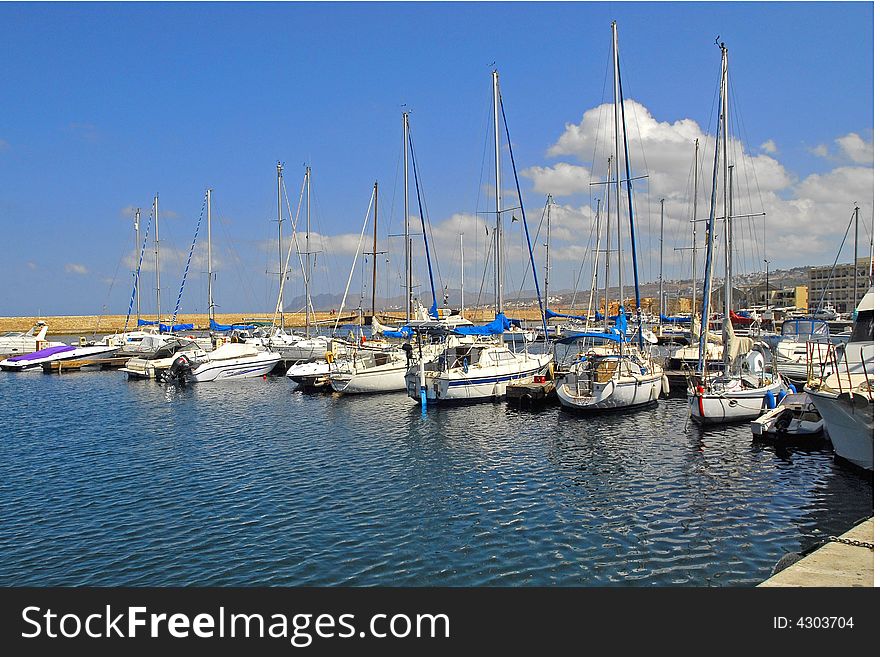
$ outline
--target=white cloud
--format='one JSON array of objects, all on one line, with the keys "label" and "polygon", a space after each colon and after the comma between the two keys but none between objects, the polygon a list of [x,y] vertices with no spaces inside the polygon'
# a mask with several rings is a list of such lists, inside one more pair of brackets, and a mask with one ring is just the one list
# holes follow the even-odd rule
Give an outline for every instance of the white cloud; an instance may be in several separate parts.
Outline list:
[{"label": "white cloud", "polygon": [[28,261],[26,264],[29,270],[34,271],[38,270],[38,265],[33,261]]},{"label": "white cloud", "polygon": [[774,154],[778,152],[777,146],[774,140],[770,139],[761,144],[761,149],[766,153],[770,154]]},{"label": "white cloud", "polygon": [[873,141],[867,142],[854,132],[846,135],[835,140],[841,151],[848,159],[857,164],[868,164],[873,162]]},{"label": "white cloud", "polygon": [[826,158],[829,156],[829,150],[826,144],[818,144],[817,146],[808,148],[809,152],[819,157]]},{"label": "white cloud", "polygon": [[88,274],[88,270],[86,266],[76,263],[69,263],[65,265],[65,272],[74,274],[79,275],[84,275]]}]

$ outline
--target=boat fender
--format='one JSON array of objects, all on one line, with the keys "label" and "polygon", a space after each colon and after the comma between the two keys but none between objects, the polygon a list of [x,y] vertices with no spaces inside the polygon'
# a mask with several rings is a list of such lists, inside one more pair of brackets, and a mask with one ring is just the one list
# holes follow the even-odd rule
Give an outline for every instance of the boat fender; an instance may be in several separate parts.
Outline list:
[{"label": "boat fender", "polygon": [[776,406],[779,406],[787,395],[788,391],[784,388],[777,393],[776,398]]},{"label": "boat fender", "polygon": [[334,360],[334,355],[332,351],[329,351],[325,352],[325,359],[328,364],[332,364]]},{"label": "boat fender", "polygon": [[464,373],[468,373],[469,367],[468,357],[464,356],[462,360],[462,368],[464,372]]},{"label": "boat fender", "polygon": [[670,392],[670,386],[669,382],[668,377],[664,374],[661,379],[661,390],[664,396],[668,396]]},{"label": "boat fender", "polygon": [[795,386],[793,384],[789,384],[788,387],[788,391],[792,394],[797,394],[797,390]]},{"label": "boat fender", "polygon": [[771,391],[767,391],[764,398],[764,404],[766,409],[772,410],[776,408],[776,398]]},{"label": "boat fender", "polygon": [[551,361],[548,367],[548,371],[549,377],[551,380],[555,378],[555,368],[554,363],[555,362]]}]

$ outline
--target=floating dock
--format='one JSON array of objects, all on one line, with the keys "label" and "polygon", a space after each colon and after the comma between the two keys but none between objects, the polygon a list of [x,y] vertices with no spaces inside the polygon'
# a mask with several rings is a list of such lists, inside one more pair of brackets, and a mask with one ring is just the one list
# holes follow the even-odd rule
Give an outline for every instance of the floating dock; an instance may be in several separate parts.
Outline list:
[{"label": "floating dock", "polygon": [[557,398],[554,381],[537,381],[526,383],[507,384],[505,397],[508,403],[515,406],[524,407],[533,407],[556,403]]},{"label": "floating dock", "polygon": [[106,370],[122,368],[131,356],[125,356],[123,357],[114,357],[90,360],[65,360],[48,362],[42,365],[44,373],[59,373],[70,371],[78,371],[85,368]]},{"label": "floating dock", "polygon": [[874,519],[873,516],[839,537],[832,538],[829,542],[758,585],[764,587],[873,587],[874,583],[873,569],[874,553]]}]

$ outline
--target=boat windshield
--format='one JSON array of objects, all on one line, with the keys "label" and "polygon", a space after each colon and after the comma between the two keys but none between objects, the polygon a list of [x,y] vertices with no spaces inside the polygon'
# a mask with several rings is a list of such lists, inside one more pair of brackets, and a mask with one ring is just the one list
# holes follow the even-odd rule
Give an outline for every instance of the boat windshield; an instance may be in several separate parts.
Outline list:
[{"label": "boat windshield", "polygon": [[852,334],[849,340],[851,342],[873,342],[874,338],[873,313],[873,309],[858,311],[856,319],[853,326]]},{"label": "boat windshield", "polygon": [[783,322],[781,333],[785,337],[801,337],[805,338],[814,337],[826,337],[830,335],[828,324],[824,321],[812,319],[795,319]]}]

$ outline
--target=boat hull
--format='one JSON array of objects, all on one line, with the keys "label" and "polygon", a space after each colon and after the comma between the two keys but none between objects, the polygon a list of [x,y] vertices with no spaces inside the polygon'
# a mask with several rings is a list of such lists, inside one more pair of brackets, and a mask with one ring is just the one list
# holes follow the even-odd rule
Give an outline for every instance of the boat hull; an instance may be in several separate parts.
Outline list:
[{"label": "boat hull", "polygon": [[851,396],[846,392],[838,394],[807,390],[809,397],[823,418],[826,430],[832,443],[835,452],[838,456],[859,467],[874,472],[874,412],[873,401],[857,391]]},{"label": "boat hull", "polygon": [[589,394],[579,394],[576,385],[564,377],[557,380],[556,387],[557,396],[564,407],[583,411],[596,411],[638,407],[658,401],[661,392],[663,375],[662,371],[641,376],[612,379],[604,383],[594,383]]},{"label": "boat hull", "polygon": [[218,361],[208,361],[192,369],[187,376],[187,382],[205,382],[222,381],[261,377],[267,375],[277,364],[281,359],[279,354],[267,353],[252,357],[234,358]]},{"label": "boat hull", "polygon": [[405,377],[407,368],[405,364],[390,368],[373,368],[353,373],[345,372],[333,373],[330,377],[330,383],[334,391],[349,394],[361,394],[405,391],[407,387]]},{"label": "boat hull", "polygon": [[782,380],[777,376],[771,384],[753,388],[741,389],[731,389],[719,391],[701,391],[688,389],[688,400],[691,418],[702,424],[719,424],[741,422],[755,420],[767,410],[766,397],[768,392],[776,397],[784,387]]}]

